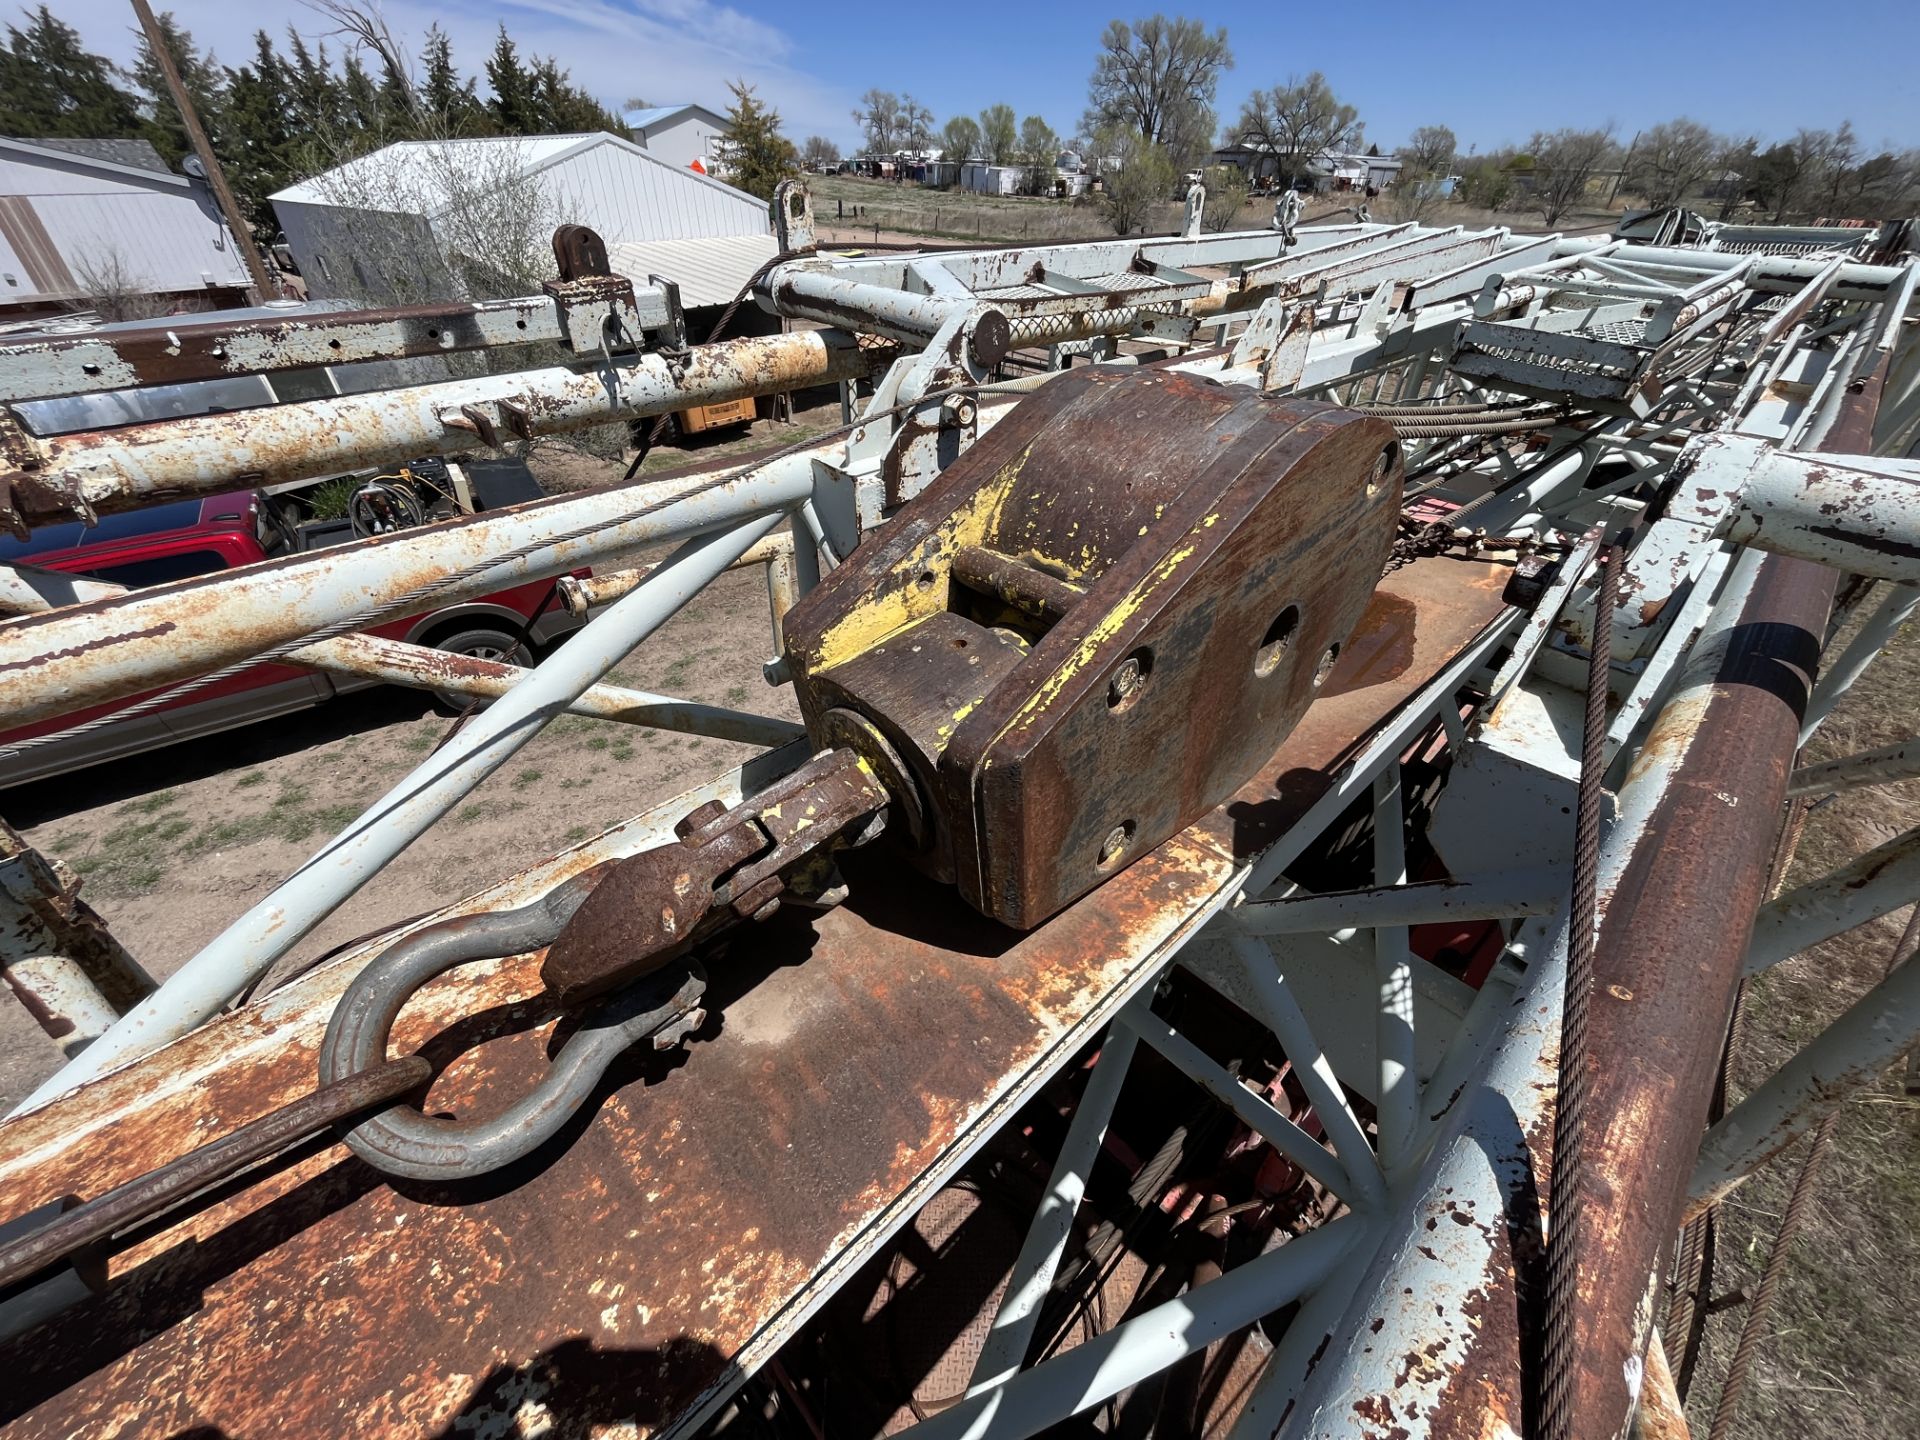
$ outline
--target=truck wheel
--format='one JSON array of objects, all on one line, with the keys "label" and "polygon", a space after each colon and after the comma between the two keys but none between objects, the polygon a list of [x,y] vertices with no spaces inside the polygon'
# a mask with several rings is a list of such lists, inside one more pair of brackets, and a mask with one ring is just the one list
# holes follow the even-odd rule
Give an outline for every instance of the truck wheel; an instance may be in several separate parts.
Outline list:
[{"label": "truck wheel", "polygon": [[[513,635],[495,628],[482,627],[458,631],[437,640],[433,648],[457,655],[527,666],[535,663],[526,646],[519,644]],[[492,702],[485,700],[475,701],[456,692],[433,691],[436,706],[445,713],[458,715],[472,705],[477,709],[484,709]]]}]

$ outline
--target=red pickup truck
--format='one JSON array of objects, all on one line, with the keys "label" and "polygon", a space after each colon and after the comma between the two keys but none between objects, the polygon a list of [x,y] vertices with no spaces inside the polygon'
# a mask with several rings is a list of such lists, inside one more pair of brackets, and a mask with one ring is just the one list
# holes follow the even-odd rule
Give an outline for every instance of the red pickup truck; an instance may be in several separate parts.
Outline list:
[{"label": "red pickup truck", "polygon": [[[354,538],[349,529],[317,542],[295,530],[264,495],[254,491],[239,491],[108,516],[89,530],[76,523],[42,528],[25,541],[0,538],[0,564],[19,562],[137,588],[222,570]],[[0,760],[0,789],[313,706],[334,695],[380,683],[265,663],[164,708]],[[552,601],[552,582],[542,580],[512,587],[459,604],[371,628],[367,633],[469,655],[530,663],[531,657],[515,647],[524,626],[534,648],[549,646],[583,622]],[[144,696],[133,697],[0,733],[0,747],[126,707]]]}]

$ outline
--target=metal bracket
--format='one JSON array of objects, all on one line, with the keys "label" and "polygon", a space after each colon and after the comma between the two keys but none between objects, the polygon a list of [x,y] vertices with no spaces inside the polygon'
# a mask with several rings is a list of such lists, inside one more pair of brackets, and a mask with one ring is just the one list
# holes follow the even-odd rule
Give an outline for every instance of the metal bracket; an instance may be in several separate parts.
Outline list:
[{"label": "metal bracket", "polygon": [[776,188],[771,206],[775,230],[781,253],[791,253],[813,250],[816,245],[815,226],[810,194],[803,182],[796,180],[781,181]]}]

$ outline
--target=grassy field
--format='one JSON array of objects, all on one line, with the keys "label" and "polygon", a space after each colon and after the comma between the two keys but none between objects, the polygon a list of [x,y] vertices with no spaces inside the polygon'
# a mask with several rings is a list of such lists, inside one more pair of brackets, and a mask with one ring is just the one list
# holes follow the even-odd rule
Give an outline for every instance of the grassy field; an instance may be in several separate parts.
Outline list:
[{"label": "grassy field", "polygon": [[[914,236],[951,243],[1110,239],[1114,232],[1096,198],[1065,200],[980,195],[964,191],[924,189],[914,184],[836,175],[807,177],[818,225],[837,238],[850,239],[870,230],[879,236]],[[1428,225],[1499,226],[1535,233],[1545,229],[1538,212],[1495,212],[1447,203],[1423,218]],[[1349,218],[1347,207],[1359,197],[1323,196],[1308,199],[1304,223],[1335,223]],[[1610,228],[1619,211],[1594,208],[1563,215],[1555,228],[1563,232]],[[1264,199],[1247,203],[1224,229],[1254,229],[1270,226],[1273,201]],[[1184,207],[1170,201],[1158,208],[1144,229],[1150,234],[1166,234],[1179,228]],[[1373,219],[1390,222],[1401,218],[1390,194],[1373,201]]]},{"label": "grassy field", "polygon": [[[1920,1100],[1905,1095],[1903,1062],[1845,1106],[1771,1311],[1770,1334],[1756,1354],[1732,1434],[1747,1440],[1825,1433],[1891,1437],[1920,1435],[1920,1348],[1914,1341],[1914,1316],[1920,1313]],[[1746,1027],[1735,1073],[1734,1098],[1761,1081],[1883,975],[1910,911],[1902,911],[1835,939],[1761,975],[1749,992]],[[1799,885],[1920,823],[1920,782],[1846,791],[1811,814],[1786,885]],[[1920,692],[1920,645],[1909,627],[1809,744],[1806,759],[1828,759],[1904,739],[1913,734],[1913,697]],[[1715,1294],[1756,1287],[1806,1148],[1803,1142],[1738,1191],[1721,1211]],[[1746,1312],[1740,1305],[1708,1320],[1706,1347],[1689,1399],[1689,1422],[1703,1440]]]}]

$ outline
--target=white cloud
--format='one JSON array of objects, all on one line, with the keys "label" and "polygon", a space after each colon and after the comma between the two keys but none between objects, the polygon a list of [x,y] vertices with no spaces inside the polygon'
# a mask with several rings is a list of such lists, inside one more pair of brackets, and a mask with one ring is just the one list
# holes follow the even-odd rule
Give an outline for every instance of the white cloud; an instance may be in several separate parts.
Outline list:
[{"label": "white cloud", "polygon": [[[845,130],[854,98],[791,65],[792,37],[777,27],[710,0],[486,0],[482,6],[450,9],[420,0],[397,0],[382,7],[390,26],[416,51],[429,26],[436,22],[449,34],[463,74],[480,76],[502,20],[523,54],[552,54],[578,83],[613,109],[635,94],[657,103],[699,102],[723,112],[731,101],[728,81],[742,78],[781,114],[785,130],[797,142],[807,134]],[[279,41],[289,26],[310,38],[327,34],[332,22],[297,0],[258,0],[244,7],[227,0],[157,0],[156,9],[170,10],[201,46],[212,48],[223,63],[238,66],[251,54],[253,32],[264,27]],[[91,48],[125,64],[137,46],[121,0],[70,0],[58,11]]]}]

